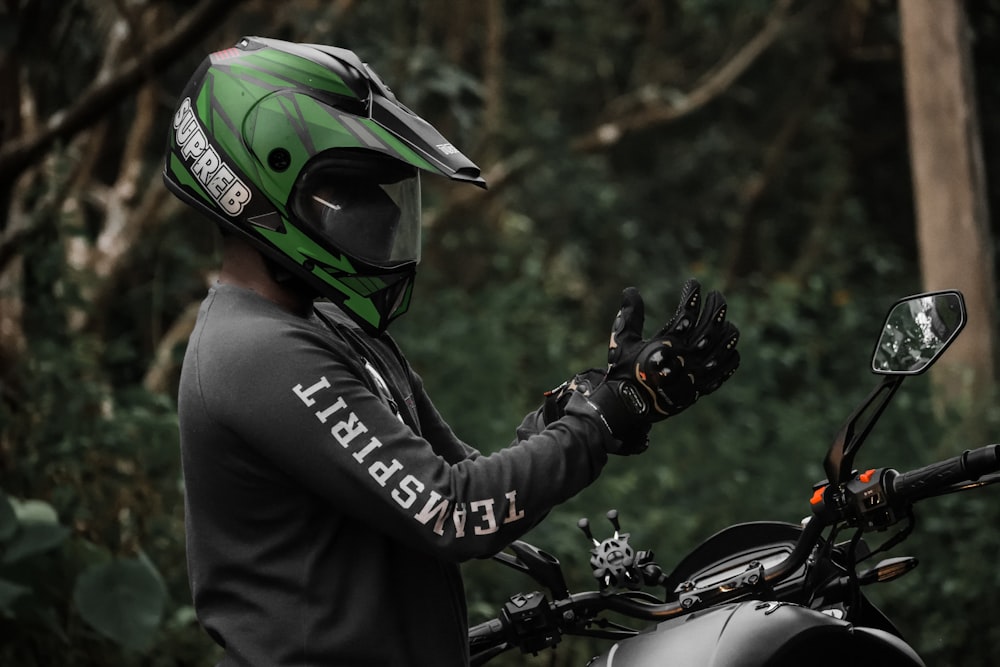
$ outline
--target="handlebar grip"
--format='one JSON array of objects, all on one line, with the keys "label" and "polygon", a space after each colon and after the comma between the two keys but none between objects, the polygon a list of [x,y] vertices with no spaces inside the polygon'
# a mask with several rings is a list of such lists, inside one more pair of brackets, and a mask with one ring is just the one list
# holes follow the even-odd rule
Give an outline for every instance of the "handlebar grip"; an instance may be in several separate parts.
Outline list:
[{"label": "handlebar grip", "polygon": [[500,636],[504,633],[505,628],[502,622],[498,619],[494,618],[474,626],[469,629],[469,640],[472,645],[492,640]]},{"label": "handlebar grip", "polygon": [[992,444],[973,450],[967,450],[958,456],[907,472],[897,474],[891,481],[893,496],[905,500],[914,500],[931,495],[949,485],[962,482],[973,481],[983,475],[1000,470],[1000,445]]}]

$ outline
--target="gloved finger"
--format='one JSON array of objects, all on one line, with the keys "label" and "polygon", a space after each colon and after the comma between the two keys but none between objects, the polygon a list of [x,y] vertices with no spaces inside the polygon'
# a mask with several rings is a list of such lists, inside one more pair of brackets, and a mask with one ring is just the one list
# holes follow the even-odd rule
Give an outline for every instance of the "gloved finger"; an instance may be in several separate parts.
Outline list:
[{"label": "gloved finger", "polygon": [[642,340],[642,330],[644,322],[644,304],[638,290],[634,287],[627,287],[622,294],[622,304],[613,324],[609,344],[608,359],[609,365],[617,362],[621,356],[623,348],[630,343],[635,343]]},{"label": "gloved finger", "polygon": [[615,436],[621,439],[609,448],[610,453],[626,456],[638,454],[644,452],[649,446],[649,432],[652,426],[652,422],[639,422],[633,424],[631,428],[626,429]]},{"label": "gloved finger", "polygon": [[685,332],[697,321],[701,308],[701,285],[695,278],[689,278],[684,284],[681,291],[680,301],[674,314],[671,318],[658,333],[658,335],[671,334],[679,334]]},{"label": "gloved finger", "polygon": [[740,354],[734,349],[726,352],[724,356],[716,360],[715,365],[710,369],[705,370],[703,376],[695,382],[698,386],[699,396],[705,396],[715,391],[736,372],[740,363]]},{"label": "gloved finger", "polygon": [[698,320],[686,336],[689,345],[696,350],[708,349],[717,345],[728,337],[735,327],[726,320],[728,306],[724,297],[720,292],[713,290],[707,295]]},{"label": "gloved finger", "polygon": [[689,355],[691,363],[688,367],[690,372],[696,375],[696,383],[699,387],[699,391],[703,395],[715,390],[735,371],[739,364],[739,354],[736,348],[739,340],[739,331],[732,323],[724,321],[717,329],[711,346],[697,351]]},{"label": "gloved finger", "polygon": [[739,340],[739,330],[731,322],[723,321],[720,325],[709,327],[703,331],[699,331],[696,337],[682,343],[686,348],[678,348],[678,356],[691,373],[701,369],[711,370],[721,359],[736,348]]},{"label": "gloved finger", "polygon": [[720,324],[725,321],[728,310],[727,302],[723,294],[717,290],[712,290],[706,299],[705,305],[702,311],[702,319],[716,324]]}]

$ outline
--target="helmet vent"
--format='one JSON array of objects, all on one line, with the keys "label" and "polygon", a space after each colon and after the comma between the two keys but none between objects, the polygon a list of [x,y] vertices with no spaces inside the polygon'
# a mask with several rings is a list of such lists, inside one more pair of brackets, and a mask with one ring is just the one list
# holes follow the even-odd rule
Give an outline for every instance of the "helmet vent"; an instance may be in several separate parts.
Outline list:
[{"label": "helmet vent", "polygon": [[289,151],[284,148],[274,148],[268,155],[267,161],[272,170],[280,173],[286,171],[291,164],[291,156]]},{"label": "helmet vent", "polygon": [[265,214],[247,218],[248,223],[256,227],[267,229],[273,231],[284,231],[284,226],[280,215],[276,212],[271,212]]}]

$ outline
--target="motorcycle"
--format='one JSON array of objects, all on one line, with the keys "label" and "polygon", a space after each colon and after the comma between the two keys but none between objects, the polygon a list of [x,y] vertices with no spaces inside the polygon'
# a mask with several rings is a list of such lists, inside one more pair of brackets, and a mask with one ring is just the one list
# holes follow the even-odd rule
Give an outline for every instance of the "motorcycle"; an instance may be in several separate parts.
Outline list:
[{"label": "motorcycle", "polygon": [[[870,602],[861,590],[863,586],[891,581],[916,568],[916,558],[890,557],[862,570],[859,565],[905,540],[914,528],[914,504],[932,497],[979,488],[1000,481],[1000,445],[988,445],[911,471],[900,472],[892,468],[854,469],[855,457],[905,377],[926,372],[959,334],[967,321],[964,297],[955,290],[920,294],[897,301],[888,312],[874,350],[871,369],[881,381],[846,421],[823,460],[827,478],[814,486],[809,515],[799,524],[771,521],[744,523],[725,528],[694,549],[668,574],[655,562],[653,552],[634,548],[615,511],[607,513],[614,534],[602,540],[595,539],[585,518],[578,525],[592,545],[589,559],[599,590],[570,593],[557,558],[523,541],[516,541],[494,559],[531,577],[546,590],[511,595],[496,617],[469,629],[471,664],[478,667],[509,649],[534,654],[557,645],[564,636],[594,637],[615,641],[607,652],[590,660],[589,667],[649,667],[669,665],[716,667],[760,667],[766,665],[890,665],[921,667],[925,664],[885,615]],[[899,529],[874,549],[862,537],[882,532],[898,525]],[[637,630],[607,617],[607,613],[650,624]],[[836,539],[843,531],[854,531],[848,540]],[[649,588],[663,588],[662,597],[650,593]]]}]

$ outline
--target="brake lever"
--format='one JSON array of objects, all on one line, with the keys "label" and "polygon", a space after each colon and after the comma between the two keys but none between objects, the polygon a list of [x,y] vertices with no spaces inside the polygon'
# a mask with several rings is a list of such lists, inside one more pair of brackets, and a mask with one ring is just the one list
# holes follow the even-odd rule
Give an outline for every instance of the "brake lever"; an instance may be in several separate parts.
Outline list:
[{"label": "brake lever", "polygon": [[516,540],[507,546],[515,555],[501,552],[494,555],[493,559],[526,574],[542,585],[549,589],[554,599],[563,599],[569,596],[568,588],[558,560],[550,554],[524,541]]}]

